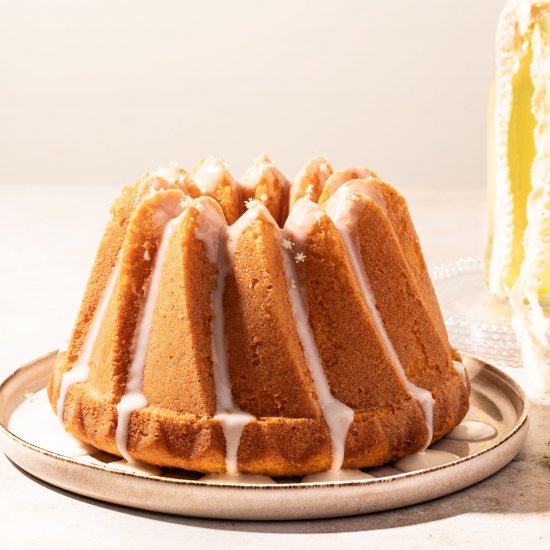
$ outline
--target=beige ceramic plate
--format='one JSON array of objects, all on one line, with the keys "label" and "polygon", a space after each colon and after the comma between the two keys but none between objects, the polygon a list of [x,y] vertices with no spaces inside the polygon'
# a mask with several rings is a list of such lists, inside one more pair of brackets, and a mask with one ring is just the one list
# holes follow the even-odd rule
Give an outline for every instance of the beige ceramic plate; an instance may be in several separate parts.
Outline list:
[{"label": "beige ceramic plate", "polygon": [[113,503],[160,512],[201,517],[255,520],[282,520],[344,516],[386,510],[422,502],[445,495],[477,483],[505,466],[518,453],[527,435],[528,403],[521,389],[507,376],[493,367],[472,359],[465,360],[472,382],[471,408],[465,420],[482,422],[489,427],[489,436],[484,440],[471,441],[445,438],[430,448],[454,453],[458,458],[438,466],[405,473],[401,472],[392,465],[366,470],[373,478],[333,482],[303,482],[298,478],[269,480],[269,484],[255,484],[238,482],[215,484],[202,481],[199,474],[174,470],[136,471],[121,469],[120,459],[79,444],[63,432],[47,402],[44,388],[55,357],[53,353],[25,365],[10,376],[0,387],[0,445],[8,457],[22,468],[38,478],[69,491]]}]

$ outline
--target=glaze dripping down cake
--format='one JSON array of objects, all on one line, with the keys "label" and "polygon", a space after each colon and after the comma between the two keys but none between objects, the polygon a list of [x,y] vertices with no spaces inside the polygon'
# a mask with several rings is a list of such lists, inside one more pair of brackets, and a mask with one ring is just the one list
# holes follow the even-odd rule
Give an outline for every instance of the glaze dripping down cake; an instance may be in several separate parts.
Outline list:
[{"label": "glaze dripping down cake", "polygon": [[209,157],[201,160],[191,175],[173,165],[150,174],[124,189],[112,209],[67,349],[59,353],[48,388],[51,404],[68,431],[98,448],[133,461],[210,473],[239,472],[273,475],[295,475],[379,465],[423,449],[458,425],[468,410],[469,382],[458,355],[450,345],[416,234],[403,198],[370,170],[356,166],[335,173],[324,158],[312,158],[291,184],[265,155],[258,158],[238,183],[223,162]]}]

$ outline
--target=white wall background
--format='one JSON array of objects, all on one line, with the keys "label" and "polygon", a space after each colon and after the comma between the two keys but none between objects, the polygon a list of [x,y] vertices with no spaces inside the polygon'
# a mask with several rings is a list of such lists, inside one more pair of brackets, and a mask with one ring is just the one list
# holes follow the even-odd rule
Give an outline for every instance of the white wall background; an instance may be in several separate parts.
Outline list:
[{"label": "white wall background", "polygon": [[150,2],[50,0],[38,1],[0,0],[0,183],[124,184],[158,165],[176,159],[189,169],[201,155],[209,154],[224,157],[238,177],[256,154],[266,151],[289,177],[312,155],[323,154],[336,166],[365,163],[398,187],[468,188],[485,185],[486,98],[494,62],[494,32],[503,0],[375,0],[179,1],[158,0]]}]

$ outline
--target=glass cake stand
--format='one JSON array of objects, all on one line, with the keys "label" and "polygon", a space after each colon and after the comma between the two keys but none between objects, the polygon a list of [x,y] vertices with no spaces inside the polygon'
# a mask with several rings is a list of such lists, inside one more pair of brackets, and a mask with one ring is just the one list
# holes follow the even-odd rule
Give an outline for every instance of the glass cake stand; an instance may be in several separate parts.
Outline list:
[{"label": "glass cake stand", "polygon": [[496,365],[506,367],[520,367],[522,363],[520,347],[511,324],[512,310],[508,303],[497,300],[488,291],[485,280],[483,260],[479,257],[465,257],[434,267],[430,272],[451,342],[457,349]]}]

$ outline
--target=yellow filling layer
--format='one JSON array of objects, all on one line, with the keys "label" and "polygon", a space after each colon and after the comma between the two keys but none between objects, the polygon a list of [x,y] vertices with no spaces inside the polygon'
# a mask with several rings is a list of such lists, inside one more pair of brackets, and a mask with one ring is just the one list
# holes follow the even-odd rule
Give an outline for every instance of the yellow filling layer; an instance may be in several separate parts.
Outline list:
[{"label": "yellow filling layer", "polygon": [[527,49],[520,61],[519,68],[513,79],[512,88],[512,105],[510,121],[508,129],[508,162],[513,202],[513,243],[511,269],[505,283],[510,288],[517,278],[524,256],[523,235],[527,222],[526,210],[527,198],[531,190],[531,166],[535,156],[534,131],[536,122],[531,109],[531,103],[534,89],[530,74],[530,69],[532,58],[532,48],[529,40]]}]

